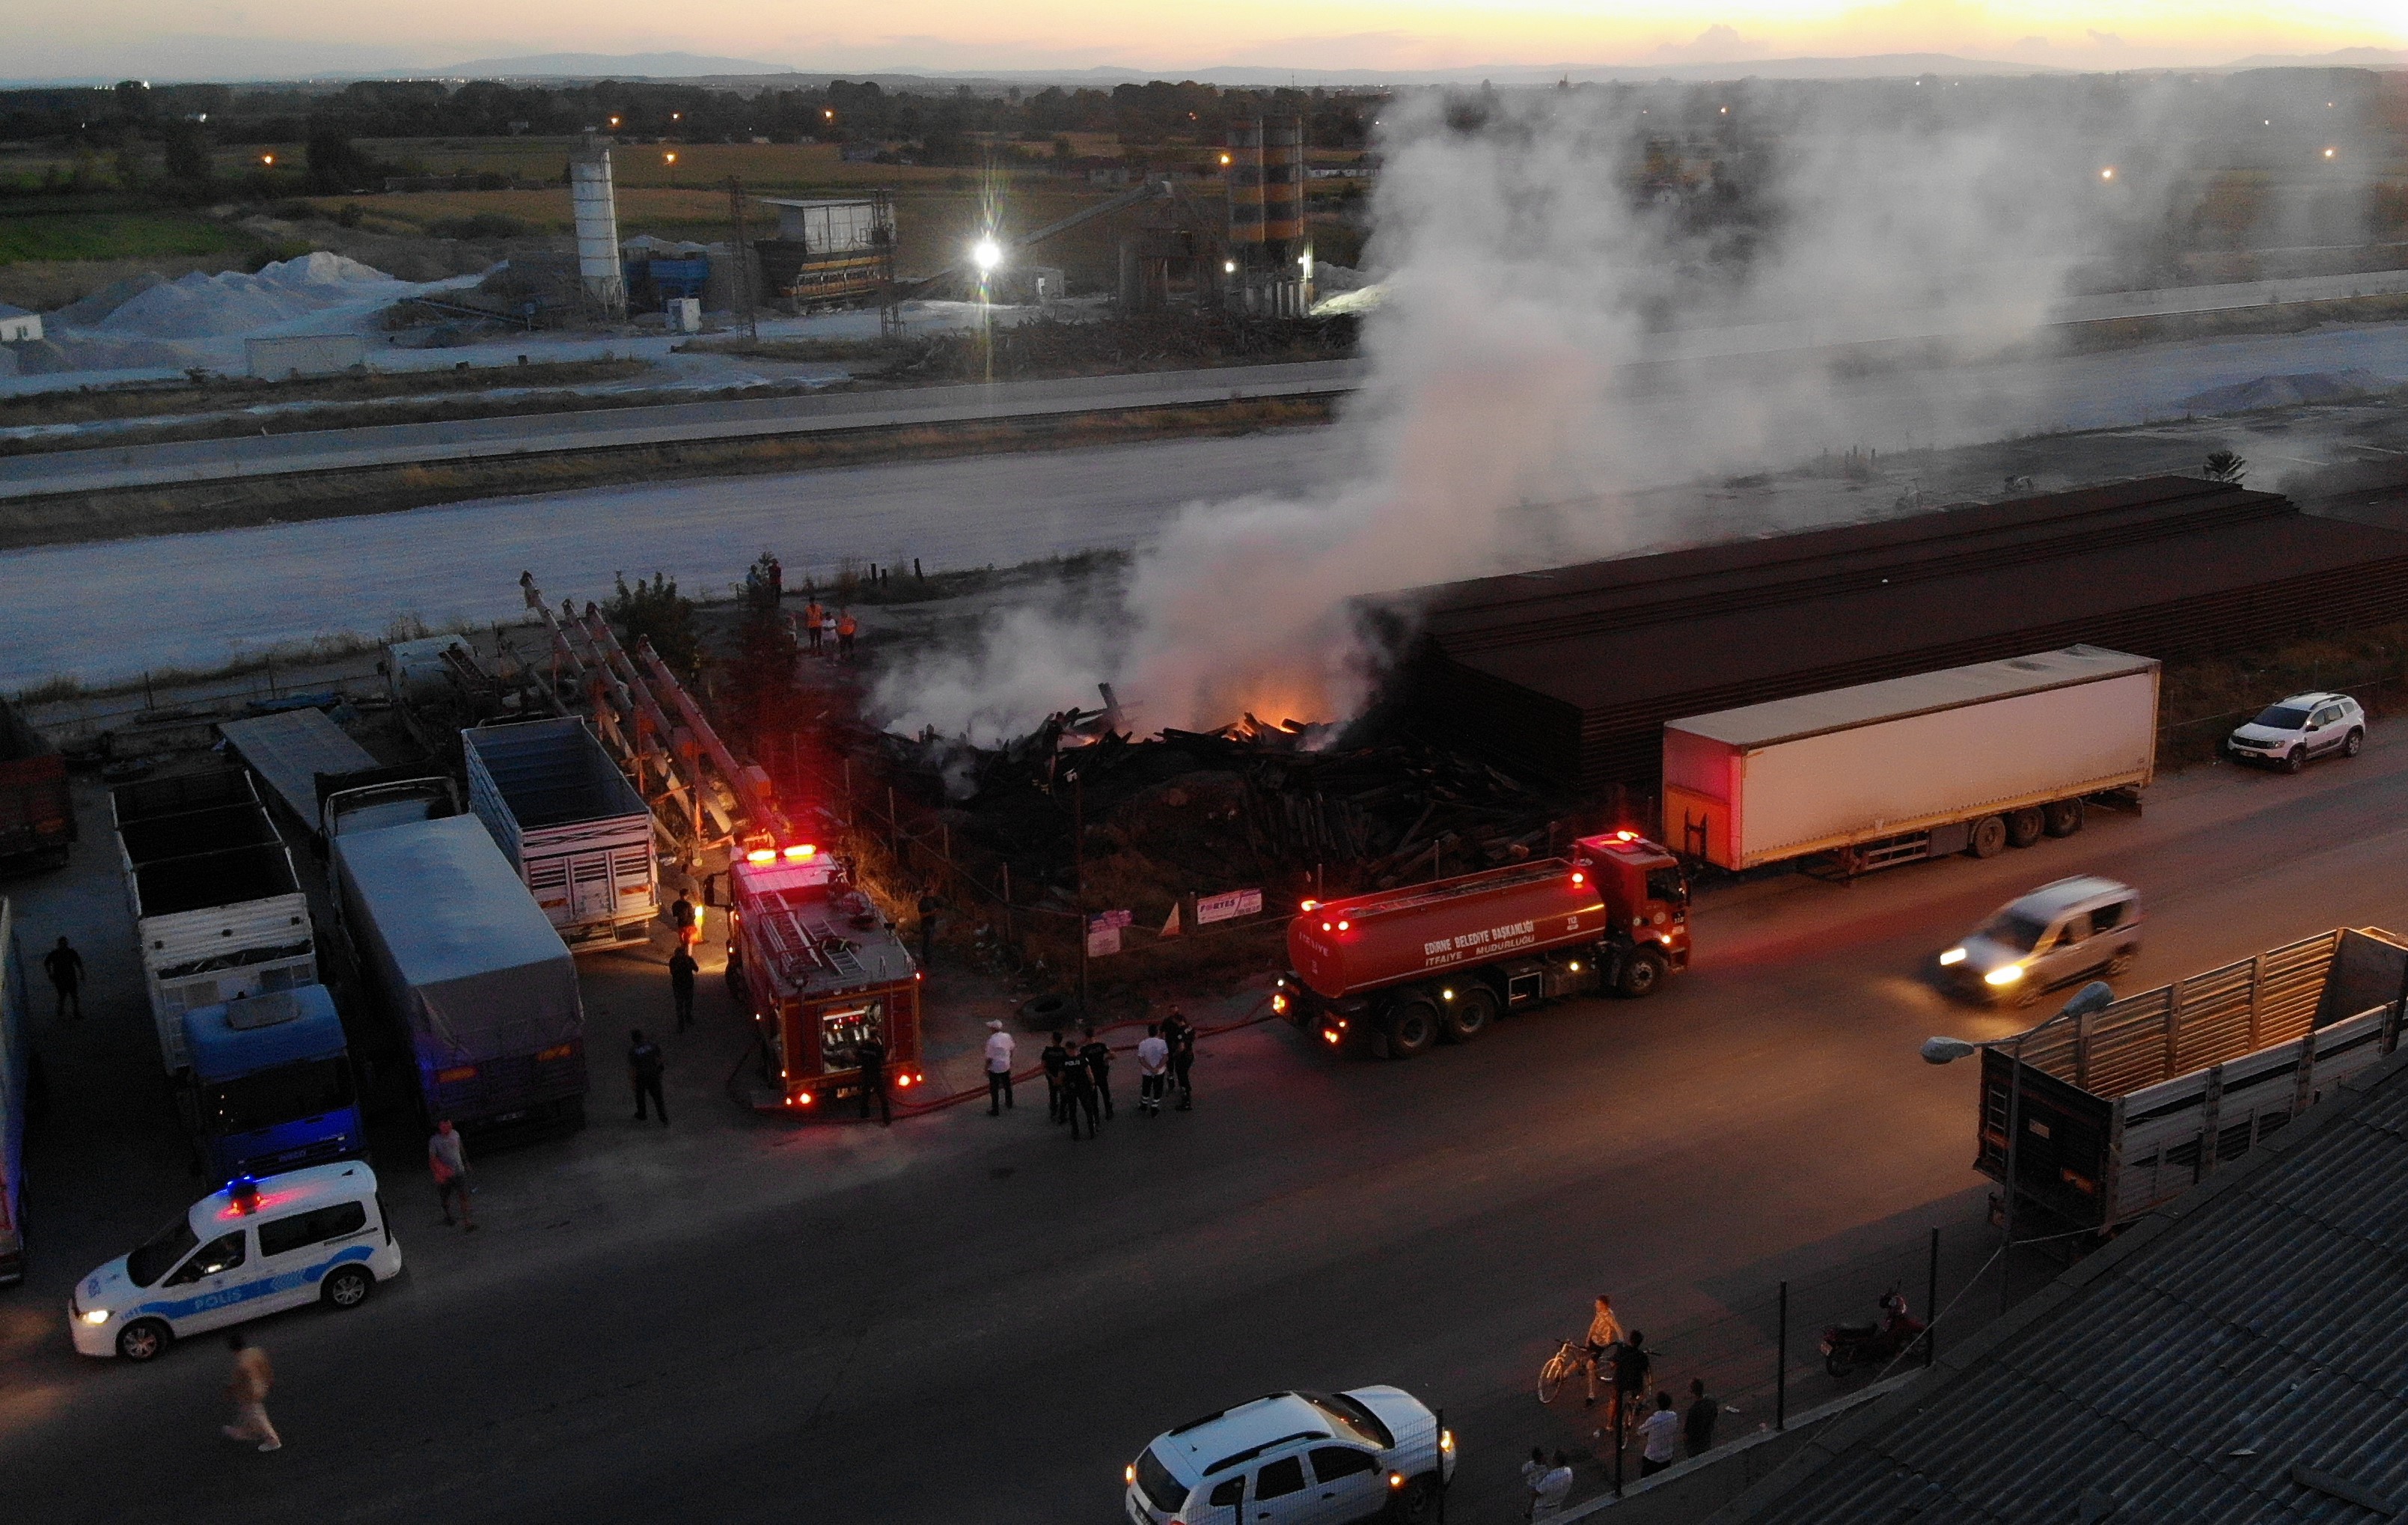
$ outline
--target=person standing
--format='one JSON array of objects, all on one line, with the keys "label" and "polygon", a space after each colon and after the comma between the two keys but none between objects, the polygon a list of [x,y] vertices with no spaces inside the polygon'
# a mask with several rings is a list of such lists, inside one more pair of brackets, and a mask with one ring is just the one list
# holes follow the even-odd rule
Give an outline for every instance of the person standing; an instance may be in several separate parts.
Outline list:
[{"label": "person standing", "polygon": [[1145,1037],[1136,1046],[1140,1073],[1140,1108],[1141,1113],[1149,1116],[1158,1115],[1165,1089],[1168,1050],[1167,1043],[1161,1035],[1159,1024],[1148,1024]]},{"label": "person standing", "polygon": [[1093,1073],[1082,1056],[1072,1055],[1065,1068],[1063,1079],[1064,1110],[1070,1126],[1070,1135],[1074,1141],[1079,1138],[1080,1119],[1083,1115],[1090,1140],[1100,1136],[1096,1092]]},{"label": "person standing", "polygon": [[1002,1110],[1012,1108],[1012,1069],[1015,1043],[1000,1020],[990,1020],[987,1025],[989,1031],[984,1047],[984,1059],[990,1103],[990,1116],[999,1116]]},{"label": "person standing", "polygon": [[1686,1454],[1692,1458],[1702,1455],[1711,1447],[1720,1411],[1719,1400],[1709,1394],[1701,1378],[1696,1378],[1690,1385],[1690,1403],[1684,1421],[1684,1433]]},{"label": "person standing", "polygon": [[1599,1294],[1595,1298],[1593,1316],[1585,1337],[1588,1359],[1584,1364],[1585,1383],[1585,1406],[1593,1407],[1598,1400],[1598,1379],[1599,1364],[1610,1360],[1610,1351],[1622,1341],[1623,1331],[1608,1294]]},{"label": "person standing", "polygon": [[229,1440],[257,1443],[256,1449],[264,1454],[280,1449],[281,1441],[265,1409],[265,1402],[273,1381],[273,1367],[265,1351],[248,1345],[239,1331],[228,1333],[227,1344],[235,1358],[225,1390],[235,1409],[235,1422],[221,1428]]},{"label": "person standing", "polygon": [[848,608],[839,612],[835,627],[838,640],[838,653],[840,660],[851,664],[854,659],[858,623]]},{"label": "person standing", "polygon": [[429,1171],[436,1184],[446,1227],[454,1225],[453,1205],[456,1201],[460,1221],[468,1232],[476,1230],[470,1206],[471,1186],[462,1141],[449,1117],[439,1118],[428,1145]]},{"label": "person standing", "polygon": [[1644,1347],[1644,1332],[1633,1330],[1612,1352],[1613,1377],[1613,1398],[1607,1427],[1620,1444],[1626,1422],[1634,1422],[1641,1413],[1653,1360]]},{"label": "person standing", "polygon": [[1538,1499],[1538,1482],[1551,1469],[1543,1447],[1534,1446],[1530,1450],[1528,1459],[1521,1464],[1519,1471],[1526,1492],[1525,1519],[1530,1518],[1536,1507]]},{"label": "person standing", "polygon": [[641,1122],[647,1119],[646,1103],[649,1099],[663,1126],[667,1126],[668,1121],[663,1090],[664,1057],[658,1045],[647,1040],[640,1029],[631,1029],[627,1062],[637,1107],[635,1120]]},{"label": "person standing", "polygon": [[1193,1101],[1192,1074],[1197,1036],[1197,1029],[1175,1006],[1163,1025],[1170,1072],[1168,1083],[1181,1092],[1177,1111],[1191,1110]]},{"label": "person standing", "polygon": [[1562,1511],[1573,1483],[1574,1476],[1569,1455],[1560,1449],[1554,1453],[1554,1465],[1541,1475],[1533,1487],[1533,1497],[1530,1517],[1533,1520],[1552,1518]]},{"label": "person standing", "polygon": [[66,1019],[69,1007],[73,1008],[73,1020],[80,1021],[83,1015],[79,991],[85,966],[80,954],[73,947],[65,935],[60,935],[53,948],[44,955],[43,967],[54,989],[57,1018]]},{"label": "person standing", "polygon": [[698,937],[695,907],[687,898],[681,893],[670,908],[669,914],[677,942],[681,950],[691,948]]},{"label": "person standing", "polygon": [[1049,1120],[1057,1123],[1066,1120],[1065,1101],[1065,1072],[1071,1061],[1069,1049],[1065,1044],[1063,1035],[1059,1030],[1051,1033],[1051,1043],[1040,1052],[1040,1060],[1048,1087]]},{"label": "person standing", "polygon": [[1641,1445],[1641,1475],[1642,1478],[1663,1471],[1674,1463],[1683,1425],[1682,1417],[1675,1411],[1673,1396],[1668,1391],[1658,1391],[1655,1397],[1655,1408],[1638,1427]]},{"label": "person standing", "polygon": [[891,1126],[891,1112],[884,1081],[885,1045],[873,1034],[862,1040],[855,1047],[855,1059],[861,1073],[862,1087],[860,1115],[864,1120],[867,1119],[872,1096],[876,1099],[882,1126]]},{"label": "person standing", "polygon": [[1114,1117],[1114,1110],[1109,1077],[1112,1061],[1109,1045],[1098,1039],[1095,1028],[1091,1025],[1084,1028],[1084,1042],[1077,1054],[1077,1060],[1088,1071],[1096,1094],[1100,1100],[1103,1117],[1108,1121]]},{"label": "person standing", "polygon": [[814,595],[807,604],[803,613],[803,621],[809,652],[815,654],[820,653],[823,645],[823,634],[826,620],[826,612]]},{"label": "person standing", "polygon": [[674,1003],[676,1030],[682,1032],[693,1027],[695,994],[698,965],[686,946],[681,942],[669,958],[667,966]]}]

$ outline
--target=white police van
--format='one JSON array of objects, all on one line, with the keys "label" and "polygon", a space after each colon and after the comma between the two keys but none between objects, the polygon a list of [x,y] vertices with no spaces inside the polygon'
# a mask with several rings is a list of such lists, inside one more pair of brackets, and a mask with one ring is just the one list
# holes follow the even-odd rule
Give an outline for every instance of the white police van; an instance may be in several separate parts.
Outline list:
[{"label": "white police van", "polygon": [[366,1163],[346,1160],[235,1184],[201,1201],[138,1248],[100,1267],[79,1282],[70,1298],[69,1323],[74,1345],[81,1354],[147,1362],[176,1340],[316,1301],[340,1310],[356,1307],[401,1269],[401,1252],[380,1208],[374,1173]]}]

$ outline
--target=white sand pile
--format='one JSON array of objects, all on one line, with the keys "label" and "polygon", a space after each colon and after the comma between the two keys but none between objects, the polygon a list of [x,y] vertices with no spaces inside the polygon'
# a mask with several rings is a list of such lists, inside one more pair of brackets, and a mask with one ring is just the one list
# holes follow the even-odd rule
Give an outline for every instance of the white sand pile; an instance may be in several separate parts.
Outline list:
[{"label": "white sand pile", "polygon": [[323,251],[264,266],[258,273],[190,274],[133,295],[93,325],[96,331],[111,335],[162,338],[194,338],[237,336],[303,317],[367,295],[367,285],[392,282],[394,278],[359,262]]}]

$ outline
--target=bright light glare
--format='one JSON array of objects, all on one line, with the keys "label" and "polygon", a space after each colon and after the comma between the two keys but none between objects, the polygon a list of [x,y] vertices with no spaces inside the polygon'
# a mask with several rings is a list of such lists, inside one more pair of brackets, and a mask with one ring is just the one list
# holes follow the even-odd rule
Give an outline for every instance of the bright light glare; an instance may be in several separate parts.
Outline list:
[{"label": "bright light glare", "polygon": [[973,261],[982,272],[993,271],[1002,261],[1003,252],[998,243],[991,237],[980,239],[973,247],[971,253]]},{"label": "bright light glare", "polygon": [[106,1323],[110,1316],[106,1310],[95,1309],[84,1312],[81,1318],[89,1325],[98,1326]]},{"label": "bright light glare", "polygon": [[2023,977],[2025,972],[2021,965],[2010,964],[1988,971],[1985,976],[1985,983],[1997,986],[2002,986],[2015,983]]},{"label": "bright light glare", "polygon": [[2100,168],[2100,177],[2102,181],[2112,181],[2115,177],[2116,171],[2112,165]]},{"label": "bright light glare", "polygon": [[1942,966],[1952,966],[1963,962],[1968,957],[1967,950],[1960,946],[1946,950],[1939,956],[1938,962]]}]

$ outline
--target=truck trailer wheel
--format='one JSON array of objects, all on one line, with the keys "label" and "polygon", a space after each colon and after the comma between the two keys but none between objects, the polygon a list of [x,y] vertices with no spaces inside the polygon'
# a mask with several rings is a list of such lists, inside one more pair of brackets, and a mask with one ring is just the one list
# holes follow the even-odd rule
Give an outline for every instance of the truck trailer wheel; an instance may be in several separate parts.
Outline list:
[{"label": "truck trailer wheel", "polygon": [[1495,993],[1484,985],[1474,985],[1458,992],[1455,1000],[1447,1004],[1442,1019],[1445,1037],[1455,1043],[1469,1043],[1483,1035],[1494,1026],[1498,1014],[1498,1003]]},{"label": "truck trailer wheel", "polygon": [[1388,1057],[1400,1059],[1412,1057],[1426,1051],[1437,1041],[1442,1023],[1437,1005],[1427,998],[1416,998],[1397,1003],[1383,1022],[1383,1031],[1387,1041]]},{"label": "truck trailer wheel", "polygon": [[2026,848],[2038,842],[2044,832],[2044,812],[2039,807],[2027,807],[2011,813],[2005,817],[2008,844],[2017,848]]},{"label": "truck trailer wheel", "polygon": [[2045,820],[2044,829],[2049,836],[2061,838],[2079,833],[2085,823],[2085,802],[2081,798],[2051,802],[2042,808]]},{"label": "truck trailer wheel", "polygon": [[1661,985],[1668,971],[1668,962],[1662,953],[1651,948],[1642,948],[1634,951],[1626,957],[1616,977],[1616,990],[1626,999],[1641,999],[1653,994]]},{"label": "truck trailer wheel", "polygon": [[1977,821],[1971,828],[1967,853],[1974,857],[1984,859],[1994,857],[2005,848],[2008,839],[2007,824],[2002,817],[1993,815]]}]

